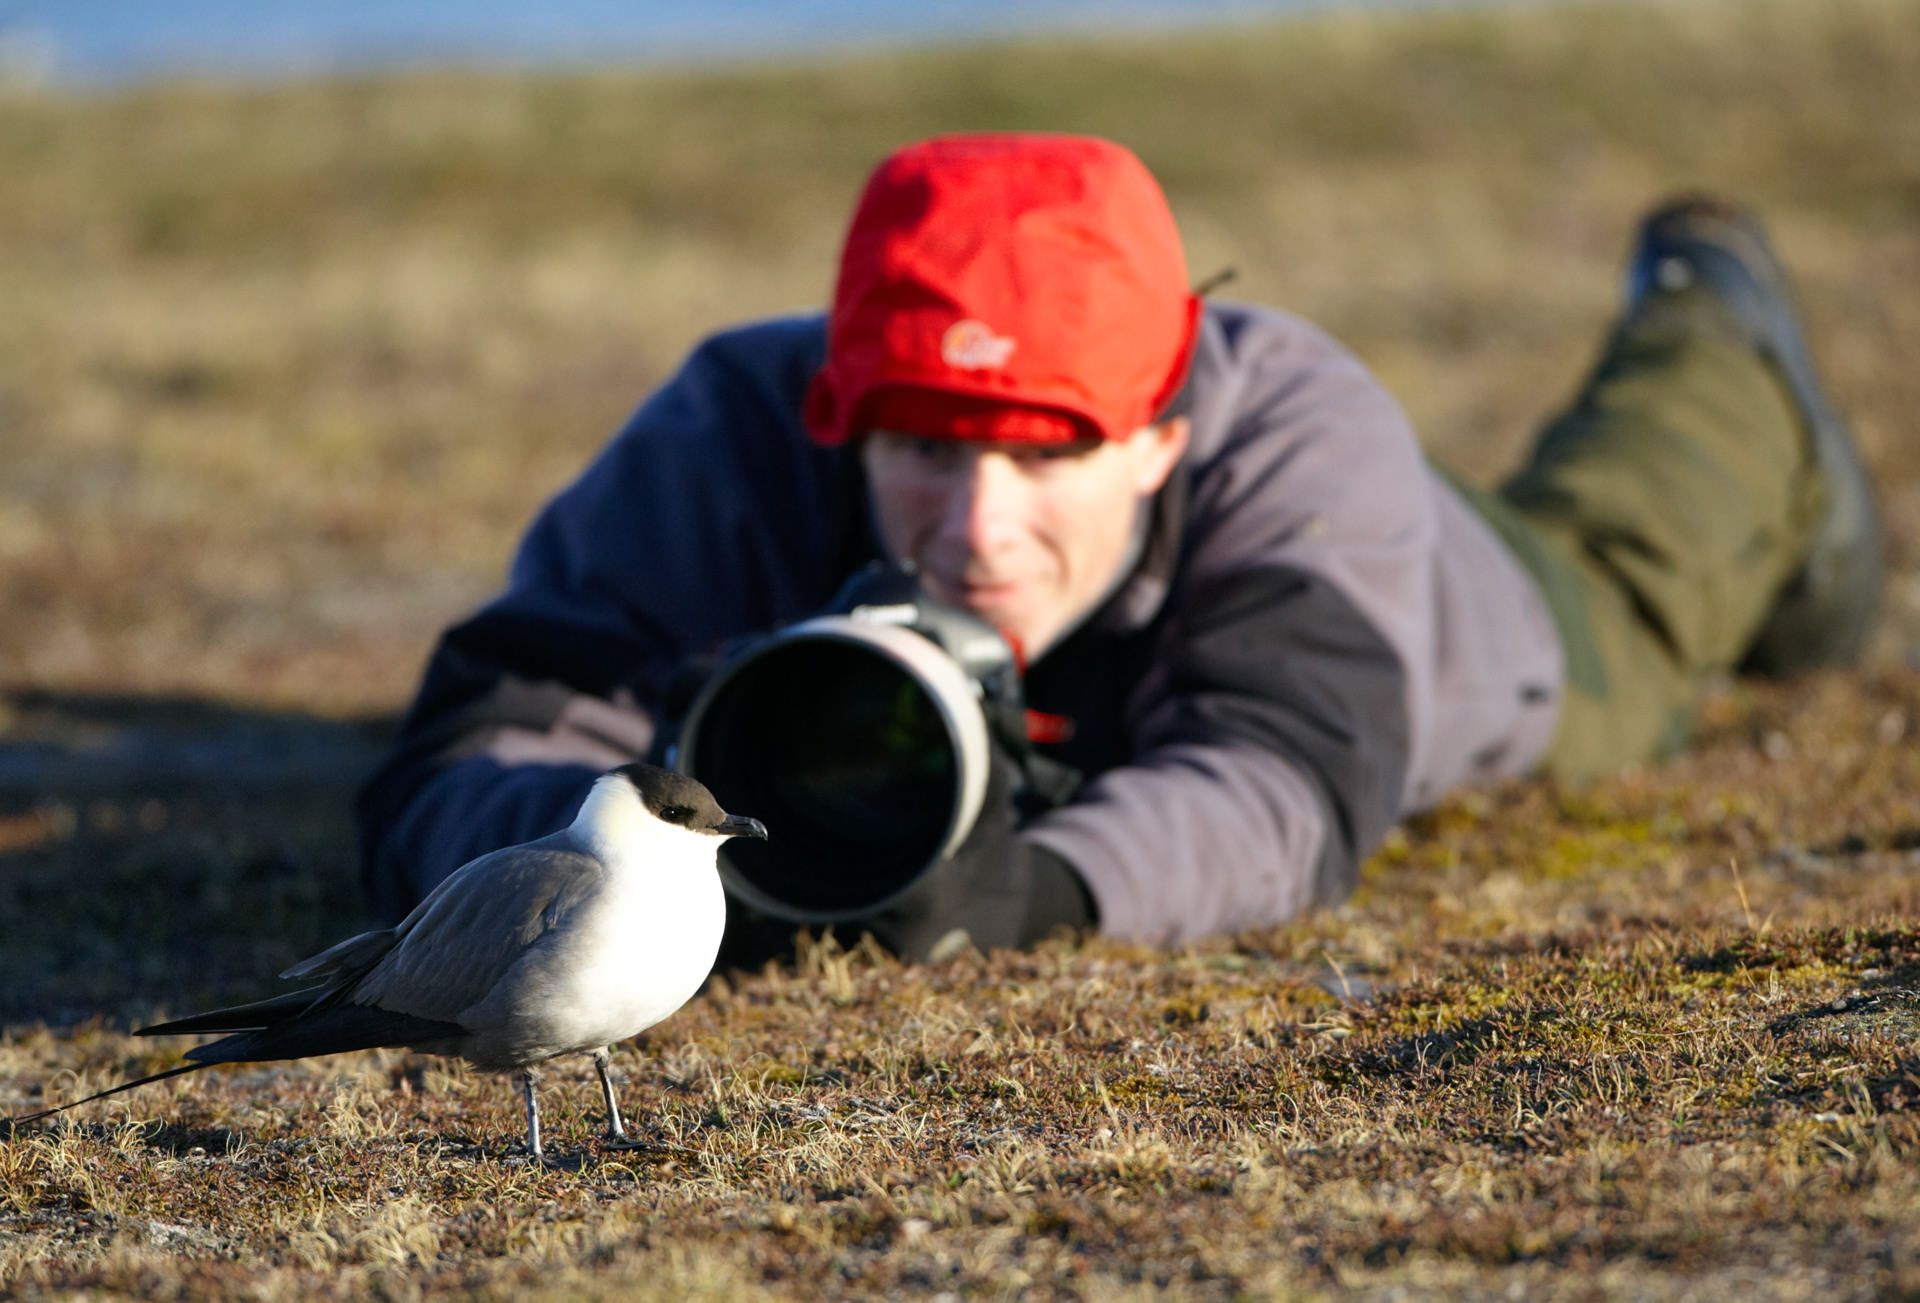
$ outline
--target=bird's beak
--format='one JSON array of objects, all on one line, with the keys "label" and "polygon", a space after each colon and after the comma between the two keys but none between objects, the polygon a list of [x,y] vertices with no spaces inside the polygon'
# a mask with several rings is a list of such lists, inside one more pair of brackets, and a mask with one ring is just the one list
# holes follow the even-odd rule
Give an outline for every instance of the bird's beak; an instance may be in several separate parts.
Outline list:
[{"label": "bird's beak", "polygon": [[715,832],[722,837],[746,836],[762,840],[768,840],[768,834],[764,825],[757,819],[745,816],[729,815],[715,827]]}]

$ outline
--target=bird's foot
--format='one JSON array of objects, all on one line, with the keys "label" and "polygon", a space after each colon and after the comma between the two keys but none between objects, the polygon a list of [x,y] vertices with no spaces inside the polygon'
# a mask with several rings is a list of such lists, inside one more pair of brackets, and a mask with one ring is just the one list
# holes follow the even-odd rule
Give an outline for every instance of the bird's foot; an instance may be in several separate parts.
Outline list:
[{"label": "bird's foot", "polygon": [[616,1113],[601,1137],[604,1149],[620,1151],[630,1151],[650,1149],[654,1147],[651,1142],[633,1137],[625,1128]]}]

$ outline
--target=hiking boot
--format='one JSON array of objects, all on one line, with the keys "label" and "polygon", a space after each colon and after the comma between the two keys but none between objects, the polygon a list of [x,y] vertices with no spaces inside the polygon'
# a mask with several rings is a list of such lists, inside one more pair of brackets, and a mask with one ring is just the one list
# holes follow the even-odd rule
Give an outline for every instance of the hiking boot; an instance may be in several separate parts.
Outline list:
[{"label": "hiking boot", "polygon": [[1822,392],[1795,314],[1784,273],[1755,214],[1743,207],[1711,198],[1689,197],[1671,202],[1645,218],[1627,276],[1627,313],[1660,295],[1704,287],[1725,305],[1781,377],[1809,437],[1815,464],[1826,489],[1825,513],[1815,522],[1801,566],[1780,590],[1740,665],[1741,671],[1779,677],[1815,668],[1856,663],[1878,614],[1884,567],[1884,538],[1868,475],[1846,425]]}]

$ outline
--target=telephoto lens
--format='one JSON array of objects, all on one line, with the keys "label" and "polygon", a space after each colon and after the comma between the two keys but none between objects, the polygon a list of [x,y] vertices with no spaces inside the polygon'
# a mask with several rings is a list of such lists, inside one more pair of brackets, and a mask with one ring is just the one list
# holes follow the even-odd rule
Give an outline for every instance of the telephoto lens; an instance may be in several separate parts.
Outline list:
[{"label": "telephoto lens", "polygon": [[799,923],[832,923],[856,918],[888,905],[965,839],[980,809],[992,760],[981,679],[913,626],[919,610],[911,602],[857,606],[849,613],[816,617],[776,632],[715,673],[692,703],[680,733],[675,765],[707,786],[724,808],[753,809],[773,833],[768,841],[722,848],[721,873],[730,893],[762,913]]}]

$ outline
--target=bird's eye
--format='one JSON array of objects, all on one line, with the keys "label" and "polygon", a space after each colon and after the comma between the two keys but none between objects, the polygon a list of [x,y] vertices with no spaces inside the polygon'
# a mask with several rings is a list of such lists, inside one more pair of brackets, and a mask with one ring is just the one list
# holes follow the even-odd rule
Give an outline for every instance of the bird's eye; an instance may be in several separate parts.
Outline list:
[{"label": "bird's eye", "polygon": [[663,808],[660,812],[660,817],[667,821],[685,823],[691,819],[693,812],[689,807],[677,805],[670,805]]}]

